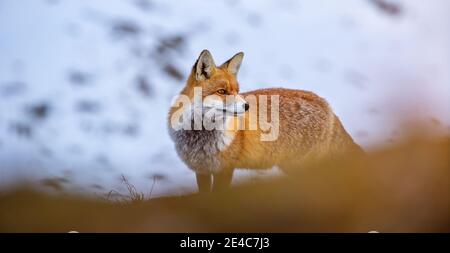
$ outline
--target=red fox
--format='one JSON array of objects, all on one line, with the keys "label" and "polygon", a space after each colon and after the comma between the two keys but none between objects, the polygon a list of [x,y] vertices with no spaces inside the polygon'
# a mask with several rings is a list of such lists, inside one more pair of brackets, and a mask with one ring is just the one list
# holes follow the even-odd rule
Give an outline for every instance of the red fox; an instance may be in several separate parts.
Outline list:
[{"label": "red fox", "polygon": [[[261,89],[240,94],[237,76],[244,55],[241,51],[221,65],[216,67],[212,56],[208,50],[203,50],[193,67],[186,84],[174,103],[169,113],[169,131],[179,156],[196,174],[198,188],[200,192],[214,191],[227,188],[231,182],[234,169],[267,169],[276,166],[286,172],[300,168],[306,159],[351,151],[363,152],[361,148],[354,142],[328,104],[324,99],[311,92],[299,90],[278,88]],[[265,112],[266,108],[274,109],[268,117]],[[211,128],[206,122],[215,126]]]}]

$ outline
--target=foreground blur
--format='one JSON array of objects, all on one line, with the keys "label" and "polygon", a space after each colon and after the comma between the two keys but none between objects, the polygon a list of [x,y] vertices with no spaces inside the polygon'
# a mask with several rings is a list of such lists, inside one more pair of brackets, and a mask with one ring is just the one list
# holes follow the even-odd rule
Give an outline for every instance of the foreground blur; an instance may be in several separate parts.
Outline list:
[{"label": "foreground blur", "polygon": [[265,182],[258,182],[235,187],[227,192],[169,197],[147,200],[140,200],[128,203],[111,203],[105,200],[63,195],[49,195],[30,190],[26,187],[10,192],[0,194],[0,232],[64,232],[75,230],[82,232],[201,232],[224,231],[247,232],[363,232],[374,230],[382,232],[450,232],[450,191],[449,138],[426,138],[420,135],[410,137],[395,147],[381,148],[368,154],[364,157],[348,157],[339,161],[329,161],[303,169],[295,174]]}]

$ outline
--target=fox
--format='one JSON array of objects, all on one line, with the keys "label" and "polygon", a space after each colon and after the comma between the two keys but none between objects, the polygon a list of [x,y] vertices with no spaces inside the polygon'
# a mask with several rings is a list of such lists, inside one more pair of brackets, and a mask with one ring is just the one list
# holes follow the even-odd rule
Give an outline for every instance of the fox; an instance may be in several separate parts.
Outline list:
[{"label": "fox", "polygon": [[[197,188],[199,192],[221,191],[230,188],[235,169],[269,169],[275,166],[287,174],[292,171],[299,170],[306,161],[312,158],[317,159],[331,155],[343,154],[347,152],[363,152],[362,148],[353,140],[331,108],[326,100],[309,91],[281,88],[266,88],[241,93],[237,77],[244,56],[244,52],[239,52],[222,64],[217,66],[210,52],[205,49],[200,54],[192,68],[185,85],[173,103],[169,111],[168,123],[169,133],[179,157],[196,175]],[[264,101],[268,107],[276,107],[277,115],[265,116],[275,127],[278,132],[265,140],[260,136],[267,135],[268,129],[257,123],[262,118],[261,109]],[[214,123],[220,122],[222,127],[207,129],[203,123],[207,119]],[[204,100],[200,106],[195,106],[196,92],[199,98]],[[174,120],[177,116],[184,120],[186,128],[180,128],[180,121]],[[192,129],[196,119],[200,119],[197,128]],[[250,128],[252,117],[256,123],[256,127]],[[211,112],[221,116],[207,118]],[[257,98],[250,103],[250,97]]]}]

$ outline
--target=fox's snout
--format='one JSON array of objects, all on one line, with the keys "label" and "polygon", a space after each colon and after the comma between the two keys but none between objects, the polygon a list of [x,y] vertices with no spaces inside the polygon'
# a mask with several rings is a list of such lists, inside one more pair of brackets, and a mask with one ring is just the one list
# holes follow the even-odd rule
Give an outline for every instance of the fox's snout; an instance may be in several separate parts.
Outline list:
[{"label": "fox's snout", "polygon": [[223,99],[217,96],[210,96],[205,98],[203,103],[203,107],[206,108],[212,108],[216,110],[234,114],[237,115],[242,114],[250,109],[250,105],[245,99],[238,95],[231,95]]},{"label": "fox's snout", "polygon": [[232,110],[226,110],[234,112],[234,114],[240,114],[245,112],[248,111],[249,107],[249,105],[247,101],[245,101],[245,99],[238,95],[236,95],[232,104],[231,103]]}]

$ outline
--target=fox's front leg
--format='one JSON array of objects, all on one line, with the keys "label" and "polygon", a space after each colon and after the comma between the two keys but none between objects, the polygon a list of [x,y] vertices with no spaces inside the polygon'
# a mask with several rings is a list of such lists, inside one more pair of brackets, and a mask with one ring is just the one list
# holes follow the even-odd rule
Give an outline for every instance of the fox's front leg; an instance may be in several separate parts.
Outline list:
[{"label": "fox's front leg", "polygon": [[212,179],[212,175],[210,174],[202,174],[196,173],[196,179],[198,187],[199,192],[211,192]]},{"label": "fox's front leg", "polygon": [[220,191],[226,189],[227,189],[230,187],[232,180],[234,169],[227,169],[225,170],[224,170],[219,173],[213,175],[214,180],[213,183],[213,191]]}]

